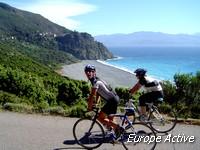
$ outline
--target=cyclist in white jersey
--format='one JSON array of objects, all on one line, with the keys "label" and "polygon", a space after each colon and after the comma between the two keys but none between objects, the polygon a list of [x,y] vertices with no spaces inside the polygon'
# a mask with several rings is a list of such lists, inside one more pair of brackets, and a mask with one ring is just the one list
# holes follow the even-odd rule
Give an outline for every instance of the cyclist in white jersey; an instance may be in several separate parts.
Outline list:
[{"label": "cyclist in white jersey", "polygon": [[108,117],[108,115],[112,114],[116,114],[117,110],[117,107],[119,102],[119,98],[116,93],[112,90],[112,88],[108,86],[106,82],[100,79],[96,76],[96,70],[94,65],[93,65],[87,64],[89,65],[86,65],[84,70],[87,77],[90,81],[92,85],[90,96],[88,98],[88,111],[91,111],[94,103],[97,102],[101,97],[104,101],[105,99],[105,104],[102,108],[99,114],[98,119],[100,122],[108,127],[112,127],[117,135],[120,132],[121,128],[119,125],[114,122],[112,117]]},{"label": "cyclist in white jersey", "polygon": [[141,68],[139,68],[134,71],[134,72],[138,80],[138,82],[131,88],[129,92],[132,94],[133,94],[138,91],[142,86],[144,90],[144,94],[139,97],[140,114],[142,119],[144,119],[146,115],[146,104],[144,103],[156,102],[156,100],[161,99],[163,99],[163,91],[161,86],[159,82],[146,76],[146,70]]}]

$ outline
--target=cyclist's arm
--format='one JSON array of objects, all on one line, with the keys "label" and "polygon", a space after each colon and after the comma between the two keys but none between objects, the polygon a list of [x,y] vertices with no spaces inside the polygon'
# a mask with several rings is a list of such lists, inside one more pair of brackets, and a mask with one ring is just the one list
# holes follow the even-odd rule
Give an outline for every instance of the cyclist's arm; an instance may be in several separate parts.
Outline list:
[{"label": "cyclist's arm", "polygon": [[88,111],[91,111],[93,106],[94,101],[96,101],[97,89],[96,88],[92,88],[90,95],[88,98]]},{"label": "cyclist's arm", "polygon": [[138,82],[137,82],[135,86],[134,86],[128,91],[132,94],[133,94],[139,90],[140,89],[142,85]]}]

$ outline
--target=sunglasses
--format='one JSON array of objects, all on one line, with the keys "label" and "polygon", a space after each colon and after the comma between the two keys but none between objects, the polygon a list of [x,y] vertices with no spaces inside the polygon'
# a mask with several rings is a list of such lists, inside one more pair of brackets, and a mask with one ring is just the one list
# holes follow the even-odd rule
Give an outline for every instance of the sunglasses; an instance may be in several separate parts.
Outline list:
[{"label": "sunglasses", "polygon": [[94,73],[96,71],[92,70],[87,70],[89,71],[85,71],[85,73],[91,72]]}]

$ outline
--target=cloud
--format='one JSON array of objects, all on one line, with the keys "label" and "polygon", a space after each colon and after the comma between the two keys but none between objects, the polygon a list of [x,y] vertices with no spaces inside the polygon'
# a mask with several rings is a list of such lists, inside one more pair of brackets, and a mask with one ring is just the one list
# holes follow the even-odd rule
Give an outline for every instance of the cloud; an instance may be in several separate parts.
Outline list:
[{"label": "cloud", "polygon": [[84,3],[78,2],[80,1],[68,0],[57,0],[56,2],[50,1],[44,1],[44,0],[39,2],[33,3],[30,5],[25,5],[23,9],[31,12],[40,14],[51,21],[60,25],[64,26],[69,29],[74,30],[78,28],[81,24],[82,23],[78,21],[70,18],[70,17],[82,15],[89,13],[96,10],[96,6],[90,4]]}]

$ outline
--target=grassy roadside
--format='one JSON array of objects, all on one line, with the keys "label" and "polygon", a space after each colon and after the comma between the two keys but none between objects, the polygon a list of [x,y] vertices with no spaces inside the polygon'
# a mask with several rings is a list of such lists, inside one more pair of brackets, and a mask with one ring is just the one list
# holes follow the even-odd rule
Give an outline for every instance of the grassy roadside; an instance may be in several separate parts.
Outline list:
[{"label": "grassy roadside", "polygon": [[177,119],[178,123],[189,125],[199,125],[200,127],[200,119],[195,119],[189,118],[185,119],[181,118],[178,118],[178,121]]}]

